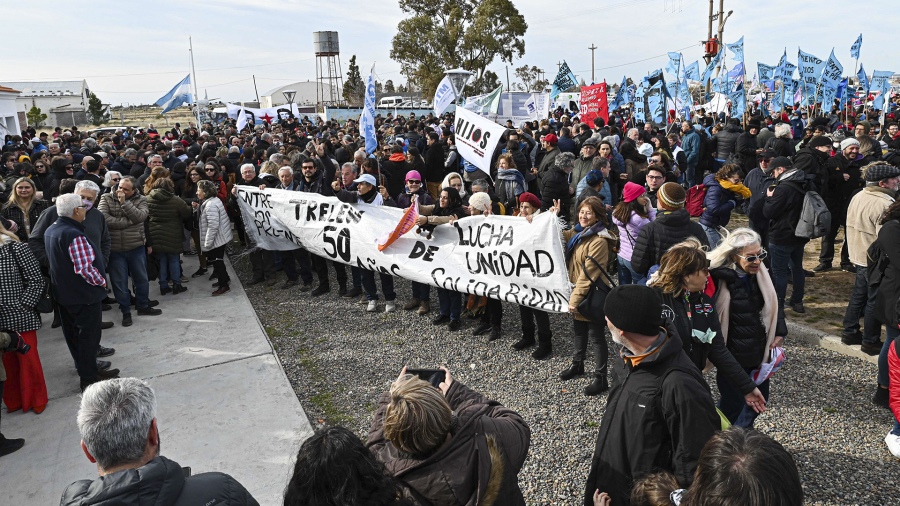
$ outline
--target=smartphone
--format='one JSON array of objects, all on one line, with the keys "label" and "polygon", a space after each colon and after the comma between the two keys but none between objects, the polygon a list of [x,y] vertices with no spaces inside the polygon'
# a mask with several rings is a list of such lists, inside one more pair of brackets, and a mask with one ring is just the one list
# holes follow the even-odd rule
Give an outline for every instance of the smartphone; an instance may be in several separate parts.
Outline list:
[{"label": "smartphone", "polygon": [[421,379],[432,384],[435,388],[439,388],[439,385],[444,381],[446,376],[444,371],[440,369],[411,369],[407,368],[407,373],[416,376]]}]

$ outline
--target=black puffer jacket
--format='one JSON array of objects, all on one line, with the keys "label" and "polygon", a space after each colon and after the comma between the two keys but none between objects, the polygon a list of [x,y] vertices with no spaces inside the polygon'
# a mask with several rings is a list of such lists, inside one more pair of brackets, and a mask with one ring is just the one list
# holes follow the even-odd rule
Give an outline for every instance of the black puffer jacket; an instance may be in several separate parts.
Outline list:
[{"label": "black puffer jacket", "polygon": [[827,199],[827,180],[828,174],[825,165],[830,157],[828,153],[825,153],[813,148],[805,147],[797,151],[793,161],[793,168],[802,170],[806,174],[806,179],[814,184],[814,191],[818,192],[822,195],[823,199]]},{"label": "black puffer jacket", "polygon": [[771,197],[766,196],[762,211],[763,216],[769,220],[768,238],[771,243],[783,246],[794,246],[807,243],[808,239],[796,236],[795,231],[802,209],[806,191],[805,187],[806,183],[805,173],[801,170],[793,169],[782,174],[776,181],[776,187]]},{"label": "black puffer jacket", "polygon": [[631,261],[633,269],[640,274],[646,274],[653,265],[658,264],[663,254],[672,246],[692,236],[698,239],[703,245],[708,246],[708,239],[703,229],[698,223],[691,221],[690,216],[686,210],[682,209],[675,211],[662,211],[658,212],[656,219],[642,228],[636,240]]},{"label": "black puffer jacket", "polygon": [[[767,332],[761,316],[764,303],[763,297],[755,275],[741,275],[731,267],[721,267],[711,270],[712,276],[717,285],[721,282],[725,282],[731,296],[727,348],[740,365],[747,370],[759,366],[761,359],[764,355],[767,341]],[[788,333],[783,316],[778,317],[775,335],[784,336]]]},{"label": "black puffer jacket", "polygon": [[743,131],[739,126],[730,124],[714,135],[711,140],[712,147],[715,147],[715,158],[723,160],[727,160],[729,156],[735,152],[737,140]]},{"label": "black puffer jacket", "polygon": [[182,469],[177,463],[164,457],[159,456],[140,468],[124,470],[91,480],[80,480],[67,487],[60,502],[61,506],[75,505],[82,506],[92,505],[109,506],[129,504],[145,504],[183,506],[214,504],[220,506],[257,505],[259,504],[241,484],[227,474],[215,472],[204,473],[186,478]]},{"label": "black puffer jacket", "polygon": [[553,206],[553,200],[560,200],[560,206],[559,217],[569,222],[569,212],[571,205],[571,196],[569,192],[568,174],[560,168],[553,166],[543,173],[542,178],[542,191],[541,196],[542,210],[546,211]]},{"label": "black puffer jacket", "polygon": [[[856,191],[864,185],[860,170],[864,163],[864,157],[860,154],[855,160],[848,160],[841,152],[827,160],[828,188],[825,201],[830,210],[848,206],[851,198]],[[850,175],[848,180],[843,179],[844,174]]]},{"label": "black puffer jacket", "polygon": [[[892,259],[889,263],[882,281],[878,288],[876,300],[875,316],[882,324],[896,326],[900,317],[900,262]],[[890,253],[900,251],[900,220],[893,220],[884,224],[878,234],[878,241],[883,251]]]}]

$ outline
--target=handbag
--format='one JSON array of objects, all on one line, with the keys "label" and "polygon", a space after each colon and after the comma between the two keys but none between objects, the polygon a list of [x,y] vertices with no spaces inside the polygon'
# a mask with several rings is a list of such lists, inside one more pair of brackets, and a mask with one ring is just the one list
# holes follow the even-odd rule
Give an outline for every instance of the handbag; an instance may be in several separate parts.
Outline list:
[{"label": "handbag", "polygon": [[591,279],[588,273],[584,261],[582,264],[582,268],[585,275],[591,282],[591,288],[587,295],[579,304],[577,308],[579,314],[594,323],[605,325],[605,320],[604,307],[606,296],[611,290],[616,285],[598,261],[589,255],[585,259],[592,261],[599,269],[601,274],[600,277],[605,277],[609,285],[598,280]]},{"label": "handbag", "polygon": [[[43,288],[36,304],[33,309],[37,312],[46,314],[53,312],[53,304],[49,293],[50,279],[42,275],[43,281]],[[22,277],[23,283],[27,286],[28,283],[23,272],[14,247],[10,247],[17,266]]]}]

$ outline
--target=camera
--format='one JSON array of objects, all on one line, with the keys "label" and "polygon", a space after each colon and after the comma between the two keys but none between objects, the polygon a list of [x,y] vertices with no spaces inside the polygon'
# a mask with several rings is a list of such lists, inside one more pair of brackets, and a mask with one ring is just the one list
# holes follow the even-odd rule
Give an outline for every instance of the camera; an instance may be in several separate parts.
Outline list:
[{"label": "camera", "polygon": [[22,354],[26,354],[32,347],[26,343],[23,338],[18,332],[10,330],[1,330],[10,337],[10,344],[2,351],[15,352]]}]

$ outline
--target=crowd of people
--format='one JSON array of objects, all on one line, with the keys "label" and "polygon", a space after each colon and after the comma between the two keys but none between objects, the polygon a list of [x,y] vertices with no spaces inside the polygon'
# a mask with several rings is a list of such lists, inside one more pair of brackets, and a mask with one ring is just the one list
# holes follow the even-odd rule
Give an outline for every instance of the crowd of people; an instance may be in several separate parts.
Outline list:
[{"label": "crowd of people", "polygon": [[[755,418],[766,410],[772,376],[784,361],[785,310],[803,314],[805,278],[832,269],[838,230],[844,228],[840,268],[857,276],[844,319],[843,342],[880,357],[873,402],[900,413],[900,359],[897,348],[900,268],[889,259],[900,247],[898,128],[889,122],[880,134],[876,122],[822,115],[809,119],[801,109],[768,115],[758,111],[741,120],[698,114],[690,121],[660,125],[636,123],[622,110],[589,125],[559,109],[549,119],[508,126],[487,170],[472,165],[456,150],[453,117],[377,117],[378,149],[368,154],[357,122],[287,117],[238,131],[234,121],[158,131],[154,127],[96,135],[73,128],[39,133],[31,129],[6,139],[0,164],[4,174],[0,215],[0,324],[15,351],[2,354],[7,374],[3,396],[8,409],[43,411],[48,401],[36,345],[41,312],[54,312],[53,327],[61,325],[84,391],[109,389],[120,372],[104,359],[116,351],[100,345],[104,309],[120,308],[122,326],[133,326],[132,305],[139,316],[160,316],[148,282],[157,279],[159,297],[183,294],[190,279],[211,273],[217,298],[231,291],[225,256],[247,246],[253,274],[249,282],[320,297],[330,294],[363,301],[367,312],[411,310],[454,333],[473,319],[472,333],[494,342],[503,336],[503,302],[436,287],[438,306],[432,309],[430,285],[412,282],[410,300],[398,302],[393,276],[339,263],[299,249],[279,252],[256,247],[237,205],[237,187],[312,192],[350,203],[406,208],[418,197],[420,226],[432,229],[472,215],[511,215],[526,218],[516,226],[527,226],[538,213],[554,213],[561,222],[571,296],[568,302],[574,338],[572,363],[558,374],[564,382],[589,373],[587,397],[609,392],[585,497],[586,504],[628,504],[636,493],[671,483],[684,490],[683,504],[703,504],[700,497],[722,470],[702,468],[703,459],[725,458],[714,445],[747,448],[766,438],[752,431]],[[433,386],[402,373],[377,411],[367,445],[336,429],[309,440],[300,456],[317,465],[335,465],[342,450],[361,455],[351,472],[387,475],[366,485],[399,488],[380,503],[443,504],[465,496],[479,503],[522,503],[514,478],[527,453],[530,432],[519,415],[455,382],[445,370],[445,381]],[[519,305],[521,324],[513,347],[541,360],[552,356],[554,335],[547,312]],[[820,195],[831,218],[815,269],[802,268],[806,245],[819,237],[799,233],[811,195]],[[322,472],[291,483],[287,496],[310,505],[304,485],[336,483],[336,473],[299,466],[296,472]],[[716,404],[701,373],[715,365],[719,398]],[[900,458],[900,421],[884,439],[891,452]],[[182,272],[181,255],[198,255],[200,266],[195,273]],[[584,310],[597,286],[607,299],[602,309]],[[0,456],[22,447],[22,440],[0,438]],[[749,226],[727,231],[734,212],[747,215]],[[796,494],[756,504],[799,504]],[[129,462],[151,465],[159,457],[145,453]],[[79,498],[93,489],[84,484],[68,493]],[[642,414],[644,398],[653,401],[653,416]],[[751,431],[720,431],[726,424]],[[444,473],[447,481],[437,485],[434,473]],[[463,457],[477,450],[479,462]]]}]

